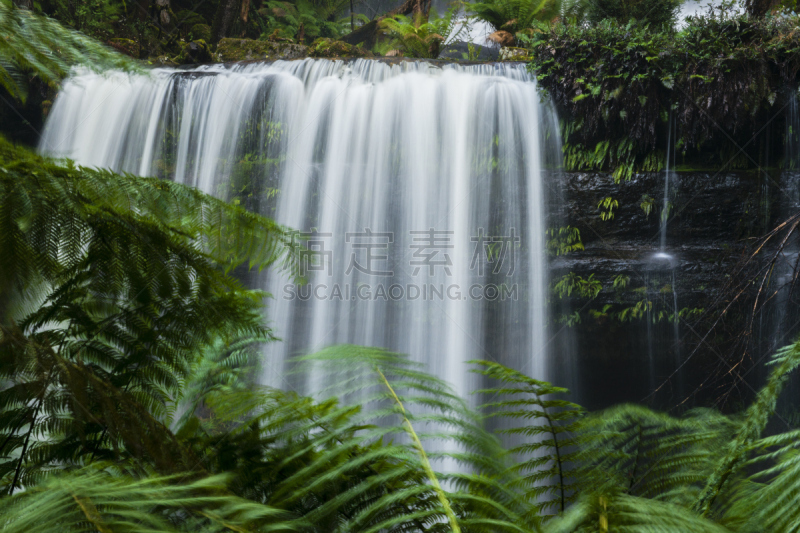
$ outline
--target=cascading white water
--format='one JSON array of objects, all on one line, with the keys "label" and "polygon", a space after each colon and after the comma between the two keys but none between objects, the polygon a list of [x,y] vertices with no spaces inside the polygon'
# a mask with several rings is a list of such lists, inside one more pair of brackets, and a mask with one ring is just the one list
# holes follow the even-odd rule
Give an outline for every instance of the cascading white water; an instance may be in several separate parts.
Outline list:
[{"label": "cascading white water", "polygon": [[[545,325],[546,277],[542,128],[551,129],[550,149],[557,149],[554,118],[522,65],[436,66],[420,61],[391,65],[369,59],[350,62],[306,60],[294,62],[203,67],[192,70],[154,70],[151,75],[77,73],[65,83],[49,116],[40,146],[43,153],[72,158],[81,164],[173,179],[227,199],[234,196],[248,206],[301,232],[301,267],[309,285],[295,287],[286,273],[273,272],[257,281],[275,296],[268,304],[269,321],[283,341],[266,347],[263,382],[283,387],[289,357],[340,343],[380,346],[408,354],[467,395],[472,386],[466,360],[497,359],[536,377],[547,379]],[[325,376],[308,376],[290,385],[310,393],[322,386]]]}]

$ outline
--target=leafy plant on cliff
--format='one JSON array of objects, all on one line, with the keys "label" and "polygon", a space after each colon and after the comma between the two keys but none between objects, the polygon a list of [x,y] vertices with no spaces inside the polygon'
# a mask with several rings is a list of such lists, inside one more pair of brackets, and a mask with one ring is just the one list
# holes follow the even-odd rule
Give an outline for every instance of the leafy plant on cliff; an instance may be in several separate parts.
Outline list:
[{"label": "leafy plant on cliff", "polygon": [[[573,171],[611,170],[615,183],[630,180],[636,172],[657,172],[662,170],[664,166],[664,153],[660,150],[653,150],[643,154],[637,150],[637,146],[627,135],[619,139],[609,140],[600,140],[592,147],[579,142],[572,143],[566,142],[562,147],[565,169]],[[581,121],[565,124],[563,129],[565,138],[571,134],[580,135]]]},{"label": "leafy plant on cliff", "polygon": [[594,274],[591,274],[586,278],[572,272],[569,273],[554,281],[553,290],[557,297],[561,299],[571,297],[573,293],[582,298],[588,298],[592,299],[596,297],[602,289],[602,283],[598,280],[594,278]]},{"label": "leafy plant on cliff", "polygon": [[567,226],[556,228],[548,228],[547,233],[548,239],[546,244],[546,248],[549,254],[556,256],[565,255],[577,251],[585,250],[582,242],[579,228]]},{"label": "leafy plant on cliff", "polygon": [[587,0],[587,15],[590,22],[597,23],[606,19],[613,19],[626,25],[632,19],[644,25],[648,25],[652,30],[659,29],[671,30],[675,22],[678,10],[682,0]]},{"label": "leafy plant on cliff", "polygon": [[[754,20],[732,12],[712,9],[687,20],[686,26],[678,33],[652,31],[634,23],[622,24],[608,19],[595,25],[553,25],[548,31],[534,33],[527,40],[533,59],[530,65],[541,85],[555,101],[564,122],[565,154],[568,168],[602,168],[616,171],[615,177],[619,179],[641,170],[657,168],[659,164],[652,154],[666,146],[670,113],[674,117],[677,131],[675,147],[688,158],[703,148],[703,164],[709,164],[709,152],[720,165],[731,166],[735,155],[758,158],[752,137],[770,122],[790,94],[783,91],[784,86],[795,84],[800,66],[800,47],[796,38],[799,19],[795,15]],[[744,146],[745,154],[730,153],[729,147]],[[614,144],[613,149],[601,150],[603,141]]]}]

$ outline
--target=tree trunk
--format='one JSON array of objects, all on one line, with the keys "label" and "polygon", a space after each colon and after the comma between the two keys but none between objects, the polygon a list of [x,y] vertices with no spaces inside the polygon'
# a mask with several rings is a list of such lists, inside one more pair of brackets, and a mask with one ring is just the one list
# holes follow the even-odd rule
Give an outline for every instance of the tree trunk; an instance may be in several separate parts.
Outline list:
[{"label": "tree trunk", "polygon": [[399,14],[406,15],[420,11],[422,11],[422,5],[424,0],[405,0],[402,4],[386,13],[385,16],[393,16]]},{"label": "tree trunk", "polygon": [[363,42],[363,46],[367,48],[371,48],[375,45],[377,38],[379,19],[375,19],[365,24],[339,39],[342,41],[352,45],[357,45]]},{"label": "tree trunk", "polygon": [[24,9],[31,10],[33,9],[33,0],[14,0],[14,3],[13,1],[14,6],[20,9]]},{"label": "tree trunk", "polygon": [[342,41],[354,45],[361,43],[368,49],[373,47],[377,41],[379,25],[380,20],[386,17],[390,17],[396,15],[406,15],[420,13],[426,18],[433,2],[424,0],[405,0],[402,4],[389,11],[384,15],[375,19],[339,39]]},{"label": "tree trunk", "polygon": [[134,15],[137,19],[143,21],[149,18],[150,4],[150,0],[135,0],[133,3],[133,7]]},{"label": "tree trunk", "polygon": [[247,34],[247,26],[251,0],[241,0],[240,19],[242,23],[241,26],[242,26],[240,36],[244,38]]},{"label": "tree trunk", "polygon": [[241,0],[220,0],[212,26],[211,33],[211,40],[215,45],[221,39],[228,36],[232,30],[235,21],[240,11],[240,4]]},{"label": "tree trunk", "polygon": [[754,18],[762,18],[775,7],[780,4],[780,0],[746,0],[745,5],[745,9],[750,16]]},{"label": "tree trunk", "polygon": [[162,31],[169,31],[172,27],[173,23],[172,18],[170,15],[171,11],[170,6],[170,0],[155,0],[156,10],[156,23]]}]

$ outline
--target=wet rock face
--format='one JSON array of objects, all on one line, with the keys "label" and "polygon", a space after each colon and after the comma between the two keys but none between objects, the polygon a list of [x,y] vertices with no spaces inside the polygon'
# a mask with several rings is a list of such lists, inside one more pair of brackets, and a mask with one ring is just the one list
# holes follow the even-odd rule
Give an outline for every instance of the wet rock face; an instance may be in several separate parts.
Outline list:
[{"label": "wet rock face", "polygon": [[[712,368],[718,367],[726,349],[715,336],[702,340],[729,295],[732,271],[754,240],[776,225],[786,211],[787,198],[780,186],[792,176],[751,172],[677,172],[670,179],[666,244],[662,251],[660,225],[665,193],[665,173],[640,174],[617,185],[609,174],[568,172],[558,176],[552,185],[551,227],[571,226],[579,229],[585,250],[551,258],[550,276],[554,283],[571,272],[585,279],[593,275],[603,286],[595,299],[573,295],[563,299],[551,295],[553,351],[558,360],[554,381],[582,392],[578,399],[589,408],[600,408],[614,403],[646,400],[660,409],[673,408],[698,389]],[[730,330],[746,327],[744,315],[726,317]],[[688,406],[707,403],[712,392],[691,395]],[[580,323],[567,325],[566,317],[580,311]],[[676,331],[674,320],[675,308],[681,314]],[[609,212],[609,204],[614,215],[603,220],[600,214]],[[614,279],[625,281],[624,286],[614,286]],[[657,395],[647,396],[655,388],[661,386]],[[605,198],[614,199],[603,206]]]},{"label": "wet rock face", "polygon": [[[709,172],[677,172],[672,174],[669,186],[669,211],[667,244],[682,245],[698,240],[734,240],[754,234],[760,235],[765,221],[755,215],[761,207],[775,206],[778,198],[763,187],[780,180],[780,176],[768,176],[754,172],[713,173]],[[665,183],[664,172],[633,175],[633,179],[616,184],[611,176],[605,173],[576,173],[562,173],[560,182],[564,203],[558,210],[559,216],[573,226],[586,228],[582,233],[584,245],[597,241],[615,241],[619,240],[658,243],[661,213],[663,206]],[[606,197],[612,197],[620,203],[611,220],[601,220],[598,203]],[[648,196],[652,200],[650,214],[641,206]],[[777,212],[769,212],[770,217],[777,217]]]},{"label": "wet rock face", "polygon": [[[638,174],[629,181],[615,184],[611,175],[603,173],[562,173],[559,180],[561,200],[554,198],[551,209],[553,226],[571,226],[579,229],[585,250],[554,258],[551,263],[553,276],[570,271],[587,275],[593,272],[597,278],[627,274],[631,276],[631,287],[653,264],[655,254],[662,252],[673,256],[677,290],[686,295],[697,294],[689,300],[700,303],[704,296],[712,295],[748,244],[776,225],[785,199],[777,186],[785,176],[769,176],[755,172],[718,173],[696,172],[675,172],[670,180],[665,248],[661,250],[661,220],[664,207],[665,173]],[[612,218],[602,219],[601,214],[609,209],[597,205],[609,197],[617,202]],[[599,298],[600,303],[613,303],[614,291],[605,284]]]}]

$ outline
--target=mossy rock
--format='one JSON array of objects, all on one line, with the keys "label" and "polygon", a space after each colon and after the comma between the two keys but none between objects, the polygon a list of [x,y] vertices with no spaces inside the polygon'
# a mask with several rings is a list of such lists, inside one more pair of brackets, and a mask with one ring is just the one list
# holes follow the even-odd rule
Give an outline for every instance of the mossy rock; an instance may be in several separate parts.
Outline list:
[{"label": "mossy rock", "polygon": [[231,38],[224,38],[219,41],[216,51],[218,61],[228,62],[250,60],[288,60],[304,58],[309,56],[309,47],[300,44]]},{"label": "mossy rock", "polygon": [[191,27],[190,32],[192,39],[197,40],[203,40],[207,43],[211,41],[211,29],[209,25],[205,24],[196,24]]},{"label": "mossy rock", "polygon": [[500,61],[529,61],[530,59],[529,55],[530,51],[526,49],[522,48],[512,47],[502,47],[499,53],[499,57]]},{"label": "mossy rock", "polygon": [[108,44],[117,50],[123,53],[132,57],[138,57],[139,46],[134,40],[122,38],[113,38],[108,41]]},{"label": "mossy rock", "polygon": [[214,61],[213,55],[210,48],[203,39],[199,39],[183,44],[181,52],[175,59],[176,62],[180,64],[188,64],[209,63]]},{"label": "mossy rock", "polygon": [[328,38],[319,38],[310,45],[310,57],[321,58],[354,58],[375,57],[370,51],[344,42],[335,40]]},{"label": "mossy rock", "polygon": [[167,56],[163,55],[153,56],[147,58],[147,63],[154,66],[163,67],[175,67],[179,66],[179,63]]}]

